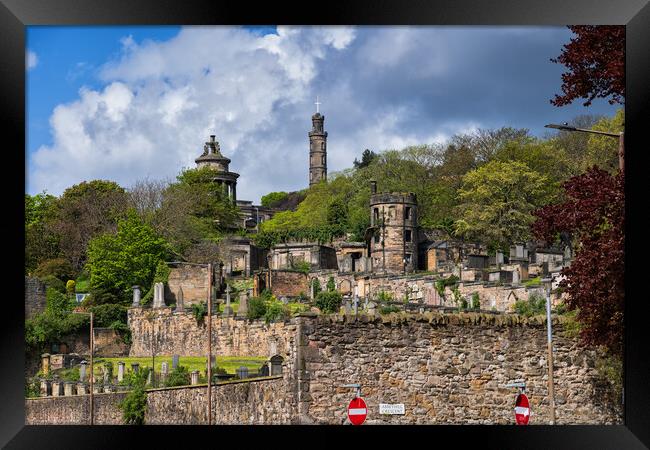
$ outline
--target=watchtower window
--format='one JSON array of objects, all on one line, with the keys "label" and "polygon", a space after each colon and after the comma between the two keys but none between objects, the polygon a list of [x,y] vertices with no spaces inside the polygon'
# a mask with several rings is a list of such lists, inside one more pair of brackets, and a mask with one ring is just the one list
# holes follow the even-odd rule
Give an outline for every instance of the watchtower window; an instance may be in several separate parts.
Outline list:
[{"label": "watchtower window", "polygon": [[372,224],[376,224],[379,220],[379,210],[378,208],[374,208],[374,223]]},{"label": "watchtower window", "polygon": [[323,154],[321,157],[321,164],[324,165],[325,165],[325,157]]},{"label": "watchtower window", "polygon": [[411,207],[406,207],[405,210],[405,219],[410,220],[411,218]]},{"label": "watchtower window", "polygon": [[325,146],[326,146],[325,142],[322,142],[321,145],[321,150],[324,151],[325,151]]},{"label": "watchtower window", "polygon": [[410,230],[405,230],[404,235],[405,242],[411,242],[412,238],[412,231]]}]

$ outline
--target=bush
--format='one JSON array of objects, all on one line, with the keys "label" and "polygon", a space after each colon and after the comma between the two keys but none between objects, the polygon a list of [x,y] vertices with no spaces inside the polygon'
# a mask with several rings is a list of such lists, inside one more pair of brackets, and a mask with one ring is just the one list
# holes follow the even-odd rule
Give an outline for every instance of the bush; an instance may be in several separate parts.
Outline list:
[{"label": "bush", "polygon": [[50,259],[43,261],[39,264],[34,272],[35,277],[41,278],[52,276],[61,280],[74,279],[76,274],[71,264],[65,258],[58,258],[54,259]]},{"label": "bush", "polygon": [[312,282],[314,299],[322,290],[320,282],[317,278],[314,278]]},{"label": "bush", "polygon": [[445,288],[448,286],[452,286],[458,283],[459,277],[451,275],[447,278],[443,278],[435,282],[435,286],[436,290],[441,297],[444,297],[445,293]]},{"label": "bush", "polygon": [[300,261],[293,264],[292,265],[293,269],[297,270],[305,274],[308,274],[311,268],[311,266],[309,262],[305,261]]},{"label": "bush", "polygon": [[468,303],[466,299],[466,298],[463,297],[460,301],[460,309],[464,310],[468,309]]},{"label": "bush", "polygon": [[191,305],[191,309],[196,321],[197,325],[204,325],[204,319],[207,314],[207,302],[201,302],[197,303]]},{"label": "bush", "polygon": [[[258,319],[265,316],[267,311],[267,306],[265,301],[263,297],[252,297],[249,302],[248,313],[248,319]],[[264,297],[264,292],[262,294]]]},{"label": "bush", "polygon": [[385,306],[381,306],[379,309],[380,314],[387,314],[397,312],[399,312],[399,308],[397,306],[393,305],[389,305]]},{"label": "bush", "polygon": [[535,315],[544,314],[546,311],[546,299],[542,296],[538,294],[531,294],[527,301],[522,300],[520,301],[516,301],[513,307],[516,313],[522,315],[529,317]]},{"label": "bush", "polygon": [[74,294],[76,290],[76,282],[73,280],[68,280],[65,286],[66,290],[66,293],[70,294]]},{"label": "bush", "polygon": [[327,283],[326,287],[328,292],[334,292],[336,289],[334,278],[330,276]]},{"label": "bush", "polygon": [[129,300],[123,297],[115,291],[101,288],[90,288],[90,294],[84,301],[84,305],[92,305],[115,304],[126,304],[130,303]]},{"label": "bush", "polygon": [[290,313],[288,307],[280,302],[272,302],[268,305],[264,316],[266,323],[277,320],[284,320],[290,317]]},{"label": "bush", "polygon": [[46,289],[46,310],[56,314],[65,313],[71,311],[75,307],[75,302],[69,296],[50,287]]},{"label": "bush", "polygon": [[324,313],[331,313],[338,312],[340,308],[342,301],[342,296],[338,291],[331,292],[320,292],[316,298],[315,305]]},{"label": "bush", "polygon": [[166,388],[167,387],[181,386],[190,385],[191,381],[191,377],[187,367],[178,365],[168,376],[164,384]]},{"label": "bush", "polygon": [[45,284],[47,288],[51,288],[63,294],[67,293],[66,292],[66,287],[64,282],[52,275],[50,275],[39,278]]},{"label": "bush", "polygon": [[387,292],[386,292],[382,290],[382,291],[379,292],[377,296],[377,300],[382,303],[393,301],[393,297],[391,293]]},{"label": "bush", "polygon": [[127,312],[128,308],[125,306],[117,304],[103,304],[89,307],[88,310],[94,314],[94,326],[101,327],[111,327],[112,323],[119,322],[126,325],[127,321]]},{"label": "bush", "polygon": [[130,385],[134,388],[126,396],[123,401],[118,404],[123,413],[123,419],[125,424],[140,425],[144,424],[144,420],[147,401],[147,395],[145,391],[145,386],[150,368],[144,367],[137,373],[131,373],[130,378]]},{"label": "bush", "polygon": [[478,293],[476,291],[472,296],[472,308],[475,309],[480,309],[480,297]]}]

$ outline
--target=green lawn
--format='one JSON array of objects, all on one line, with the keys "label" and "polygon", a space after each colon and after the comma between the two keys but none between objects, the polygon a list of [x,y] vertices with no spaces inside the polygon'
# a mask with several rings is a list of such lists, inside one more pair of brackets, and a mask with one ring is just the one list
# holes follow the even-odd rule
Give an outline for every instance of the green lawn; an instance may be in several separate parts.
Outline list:
[{"label": "green lawn", "polygon": [[[217,357],[217,367],[224,368],[228,374],[234,374],[239,366],[246,366],[252,372],[257,372],[262,364],[267,361],[266,357],[219,356],[218,356]],[[109,361],[113,363],[113,373],[117,376],[117,365],[119,361],[126,362],[126,372],[131,372],[131,363],[136,362],[140,364],[140,368],[147,367],[151,367],[152,357],[113,357],[111,358],[96,358],[94,361],[96,375],[101,375],[102,371],[101,367],[105,361]],[[188,371],[199,370],[202,374],[205,370],[207,357],[187,356],[179,356],[179,364],[188,368]],[[155,357],[155,371],[160,372],[162,362],[167,362],[170,372],[172,369],[172,356],[159,355]]]}]

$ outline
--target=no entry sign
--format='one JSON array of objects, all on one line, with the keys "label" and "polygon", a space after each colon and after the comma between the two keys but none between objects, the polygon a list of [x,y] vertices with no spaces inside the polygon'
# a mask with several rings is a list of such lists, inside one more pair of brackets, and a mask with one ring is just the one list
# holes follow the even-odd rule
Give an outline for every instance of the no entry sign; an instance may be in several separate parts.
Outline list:
[{"label": "no entry sign", "polygon": [[517,425],[527,425],[529,420],[530,412],[528,397],[524,394],[519,394],[517,397],[515,407],[515,416]]},{"label": "no entry sign", "polygon": [[348,417],[350,421],[353,425],[360,425],[364,423],[366,419],[367,413],[367,407],[365,401],[360,397],[355,397],[350,403],[348,407]]}]

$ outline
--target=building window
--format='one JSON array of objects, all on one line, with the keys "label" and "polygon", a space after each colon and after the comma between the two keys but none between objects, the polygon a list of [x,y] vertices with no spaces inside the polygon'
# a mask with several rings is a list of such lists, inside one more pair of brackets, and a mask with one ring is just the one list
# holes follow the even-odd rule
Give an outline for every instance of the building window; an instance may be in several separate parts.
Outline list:
[{"label": "building window", "polygon": [[326,146],[325,142],[322,142],[321,145],[321,150],[324,151],[325,151],[325,147],[326,149],[325,144]]},{"label": "building window", "polygon": [[410,230],[405,230],[404,235],[405,242],[411,242],[412,238],[412,231]]},{"label": "building window", "polygon": [[374,208],[374,220],[373,225],[377,224],[379,220],[379,210],[378,208]]},{"label": "building window", "polygon": [[325,157],[323,154],[321,157],[321,164],[324,165],[325,165]]},{"label": "building window", "polygon": [[411,218],[411,207],[406,207],[405,210],[405,219],[410,220]]}]

